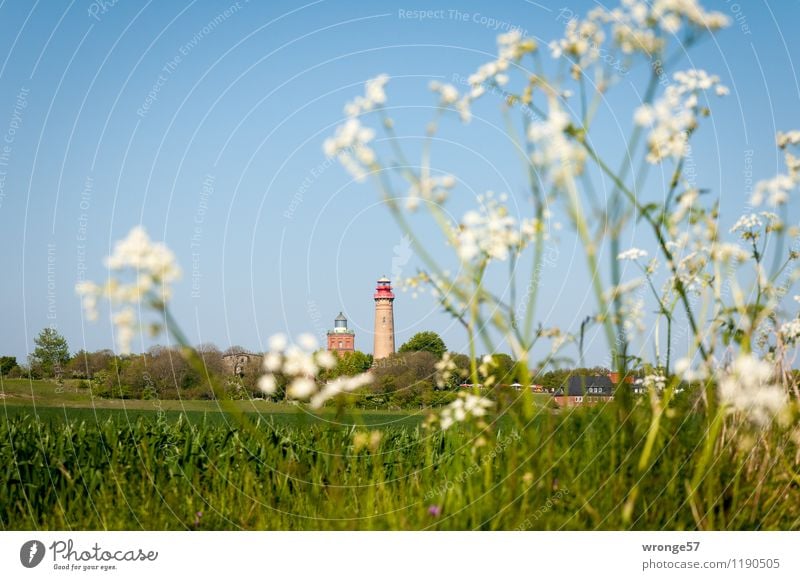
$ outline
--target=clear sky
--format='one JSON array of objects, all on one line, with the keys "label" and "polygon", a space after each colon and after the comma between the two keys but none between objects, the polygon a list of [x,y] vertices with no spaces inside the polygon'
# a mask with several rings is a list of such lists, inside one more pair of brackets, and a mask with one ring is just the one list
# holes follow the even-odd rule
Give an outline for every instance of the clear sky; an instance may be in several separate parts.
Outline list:
[{"label": "clear sky", "polygon": [[[429,80],[465,76],[495,54],[495,36],[514,26],[545,42],[561,35],[560,8],[584,12],[595,2],[459,2],[457,15],[451,2],[227,2],[75,2],[7,1],[0,4],[0,144],[7,146],[0,176],[0,353],[25,358],[40,328],[53,324],[68,338],[72,351],[112,346],[109,317],[84,325],[73,284],[81,277],[103,280],[102,260],[114,241],[140,223],[175,251],[185,274],[173,300],[176,314],[193,341],[262,349],[273,332],[324,334],[341,309],[349,316],[359,350],[372,352],[372,291],[379,276],[413,275],[419,263],[369,184],[354,184],[338,164],[326,163],[320,144],[342,117],[343,103],[362,91],[363,81],[385,71],[392,77],[387,91],[401,135],[421,135],[434,100],[427,88]],[[775,130],[800,128],[800,92],[796,70],[800,1],[705,1],[705,6],[731,15],[734,24],[693,51],[678,67],[698,67],[719,74],[731,90],[702,129],[694,154],[696,180],[722,198],[722,222],[732,224],[745,207],[747,180],[773,176],[779,167],[774,144]],[[476,109],[476,119],[465,129],[454,119],[443,124],[441,136],[448,138],[435,152],[433,165],[460,177],[452,210],[459,216],[483,190],[507,191],[524,212],[525,176],[501,130],[499,107],[489,98]],[[583,266],[582,251],[565,231],[554,265],[546,270],[537,320],[576,330],[581,318],[596,311]],[[465,350],[465,336],[430,300],[399,293],[395,308],[398,345],[419,330],[436,330],[453,350]],[[633,70],[623,78],[597,145],[619,154],[642,84],[642,71]],[[423,235],[435,254],[453,263],[439,236],[430,227]],[[606,346],[598,339],[589,348],[589,362],[602,362]],[[442,10],[428,21],[407,17],[415,9]],[[791,221],[797,222],[797,203],[791,202]]]}]

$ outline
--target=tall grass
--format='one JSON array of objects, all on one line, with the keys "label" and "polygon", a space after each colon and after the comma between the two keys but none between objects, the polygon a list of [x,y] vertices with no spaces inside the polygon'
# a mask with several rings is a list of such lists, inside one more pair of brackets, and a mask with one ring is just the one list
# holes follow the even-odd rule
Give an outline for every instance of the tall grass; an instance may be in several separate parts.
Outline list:
[{"label": "tall grass", "polygon": [[[443,432],[419,427],[389,427],[373,433],[366,428],[337,428],[318,425],[279,425],[260,419],[249,430],[211,421],[162,421],[140,417],[133,423],[111,418],[97,424],[85,421],[40,421],[32,417],[11,417],[0,426],[0,524],[3,529],[245,529],[312,530],[389,529],[797,529],[800,516],[800,479],[795,470],[799,442],[776,428],[737,439],[736,445],[723,434],[698,476],[707,424],[702,412],[662,416],[650,461],[642,468],[640,461],[652,423],[647,407],[639,404],[623,429],[613,408],[583,408],[560,414],[536,413],[522,420],[520,412],[482,431],[467,424]],[[639,496],[627,515],[624,507],[635,487]]]}]

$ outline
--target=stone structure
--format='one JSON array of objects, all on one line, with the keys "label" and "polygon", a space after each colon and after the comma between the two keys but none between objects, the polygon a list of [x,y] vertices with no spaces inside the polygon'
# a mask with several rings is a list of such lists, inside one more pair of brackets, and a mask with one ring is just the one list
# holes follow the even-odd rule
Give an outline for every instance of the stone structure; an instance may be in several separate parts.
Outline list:
[{"label": "stone structure", "polygon": [[393,309],[393,302],[395,297],[392,291],[390,280],[384,276],[378,280],[376,290],[374,295],[375,307],[374,342],[373,359],[378,360],[387,357],[395,352],[395,343]]},{"label": "stone structure", "polygon": [[348,329],[347,319],[341,311],[335,320],[334,329],[327,333],[327,349],[340,355],[346,352],[354,352],[354,332]]},{"label": "stone structure", "polygon": [[223,355],[222,359],[226,369],[232,374],[240,377],[244,376],[246,368],[251,362],[256,363],[260,363],[262,356],[258,354],[252,353],[245,351],[238,351],[234,352],[229,352]]}]

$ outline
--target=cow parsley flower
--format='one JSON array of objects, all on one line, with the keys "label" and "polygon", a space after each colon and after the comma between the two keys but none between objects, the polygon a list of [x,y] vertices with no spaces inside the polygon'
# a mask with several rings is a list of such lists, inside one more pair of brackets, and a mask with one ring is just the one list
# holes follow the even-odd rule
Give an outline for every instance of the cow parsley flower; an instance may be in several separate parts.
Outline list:
[{"label": "cow parsley flower", "polygon": [[567,22],[563,38],[552,41],[548,44],[553,58],[560,58],[565,55],[571,58],[580,68],[584,68],[597,60],[600,55],[600,48],[605,39],[605,35],[599,23],[591,19],[583,20],[573,18]]},{"label": "cow parsley flower", "polygon": [[707,379],[711,374],[708,365],[704,363],[694,369],[692,366],[692,361],[688,358],[680,358],[675,365],[675,372],[683,381],[692,382],[701,381]]},{"label": "cow parsley flower", "polygon": [[663,391],[666,386],[667,378],[661,372],[656,374],[648,374],[643,379],[639,379],[635,382],[647,389],[652,389],[658,392]]},{"label": "cow parsley flower", "polygon": [[453,234],[457,252],[463,262],[470,262],[478,256],[492,260],[506,261],[511,251],[517,251],[526,245],[529,239],[523,236],[516,219],[509,214],[507,207],[494,198],[492,192],[488,192],[486,196],[478,196],[482,204],[480,210],[472,210],[467,212],[462,219],[461,223]]},{"label": "cow parsley flower", "polygon": [[729,368],[721,370],[717,375],[720,399],[722,403],[728,406],[733,411],[741,413],[754,423],[761,426],[765,426],[785,408],[788,399],[785,390],[776,382],[773,365],[750,354],[740,354],[732,363]]},{"label": "cow parsley flower", "polygon": [[435,380],[437,388],[442,389],[446,387],[457,371],[457,366],[451,352],[445,352],[442,358],[435,363]]},{"label": "cow parsley flower", "polygon": [[324,140],[323,149],[327,157],[336,157],[346,170],[359,182],[363,181],[366,177],[367,171],[376,161],[375,152],[367,145],[376,136],[373,129],[362,126],[359,120],[355,118],[351,118],[336,128],[334,136]]},{"label": "cow parsley flower", "polygon": [[786,204],[789,198],[789,193],[797,186],[797,180],[790,175],[783,174],[779,174],[774,177],[757,182],[750,200],[752,205],[757,206],[763,204],[765,199],[768,205],[775,207]]},{"label": "cow parsley flower", "polygon": [[727,89],[720,84],[720,78],[700,70],[692,69],[676,72],[673,77],[675,82],[667,87],[663,96],[652,104],[644,104],[634,112],[634,120],[638,125],[651,128],[648,138],[649,152],[647,156],[648,163],[656,164],[668,158],[679,159],[685,155],[688,149],[689,134],[698,125],[698,116],[705,113],[699,102],[699,93],[713,89],[720,96],[726,94]]},{"label": "cow parsley flower", "polygon": [[779,332],[782,341],[789,346],[795,346],[800,338],[800,318],[795,318],[781,325]]},{"label": "cow parsley flower", "polygon": [[423,200],[441,204],[445,202],[456,183],[455,177],[451,175],[443,175],[441,176],[423,177],[412,183],[406,199],[406,208],[410,211],[415,211]]},{"label": "cow parsley flower", "polygon": [[464,392],[458,394],[458,398],[444,408],[440,413],[438,417],[438,421],[442,430],[446,430],[457,423],[464,422],[474,418],[481,418],[487,414],[488,410],[494,406],[493,402],[486,398]]},{"label": "cow parsley flower", "polygon": [[784,149],[790,145],[800,145],[800,130],[792,130],[785,133],[783,132],[778,132],[776,136],[776,141],[780,149]]},{"label": "cow parsley flower", "polygon": [[566,133],[571,124],[570,118],[554,97],[549,100],[549,110],[547,119],[533,122],[529,125],[528,138],[535,146],[531,159],[538,169],[549,176],[555,185],[564,186],[573,176],[582,174],[586,153],[582,146],[570,138]]},{"label": "cow parsley flower", "polygon": [[268,341],[271,351],[265,354],[262,365],[266,373],[259,378],[258,385],[261,391],[269,395],[275,394],[278,383],[277,376],[281,375],[289,381],[286,391],[288,397],[299,400],[308,400],[313,408],[319,408],[329,399],[340,393],[350,392],[372,382],[372,374],[364,373],[351,377],[341,377],[320,386],[317,376],[321,371],[332,369],[336,364],[336,357],[327,350],[317,350],[317,341],[313,335],[306,333],[299,336],[296,344],[289,344],[284,334],[273,335]]},{"label": "cow parsley flower", "polygon": [[621,261],[628,260],[635,261],[648,255],[649,254],[645,251],[634,247],[622,252],[618,254],[617,259]]},{"label": "cow parsley flower", "polygon": [[382,74],[365,82],[365,95],[357,97],[345,105],[344,113],[349,117],[356,117],[363,113],[371,111],[377,107],[386,103],[387,97],[385,91],[385,87],[390,78],[386,74]]},{"label": "cow parsley flower", "polygon": [[433,80],[429,84],[430,90],[439,94],[440,102],[440,106],[450,106],[456,103],[459,98],[459,92],[453,85]]},{"label": "cow parsley flower", "polygon": [[[105,260],[105,264],[112,274],[105,285],[101,286],[90,281],[80,281],[75,288],[76,292],[82,299],[82,305],[89,320],[97,320],[97,303],[99,298],[105,297],[115,306],[119,306],[118,310],[111,315],[116,328],[116,337],[120,354],[129,354],[135,330],[139,326],[135,311],[143,305],[161,309],[166,305],[172,294],[171,285],[180,278],[181,273],[173,253],[164,243],[152,242],[142,226],[135,226],[123,240],[116,242],[112,254]],[[152,335],[160,332],[160,326],[156,324],[150,327]]]}]

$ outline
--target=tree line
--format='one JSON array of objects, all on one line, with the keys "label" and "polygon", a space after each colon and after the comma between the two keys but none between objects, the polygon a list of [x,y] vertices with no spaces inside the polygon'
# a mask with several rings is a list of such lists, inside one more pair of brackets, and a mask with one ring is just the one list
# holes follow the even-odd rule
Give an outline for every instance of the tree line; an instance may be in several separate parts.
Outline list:
[{"label": "tree line", "polygon": [[[225,362],[225,356],[248,352],[238,345],[222,350],[209,342],[195,347],[203,362],[202,373],[191,367],[179,349],[156,345],[143,353],[121,356],[107,349],[90,352],[81,349],[71,355],[66,339],[53,328],[44,328],[35,339],[35,347],[26,364],[20,365],[13,356],[0,356],[0,373],[7,378],[20,377],[74,382],[77,387],[89,389],[96,397],[139,399],[216,399],[210,378],[220,384],[227,399],[264,398],[257,385],[261,371],[261,357],[251,353],[247,362],[233,366]],[[370,408],[403,408],[440,405],[452,401],[457,390],[469,382],[470,360],[468,356],[448,351],[444,341],[434,331],[419,332],[400,347],[397,353],[377,361],[361,351],[341,353],[334,368],[322,372],[318,380],[325,382],[341,376],[352,376],[371,370],[374,378],[372,384],[358,393],[345,396],[349,404]],[[482,365],[481,380],[497,390],[509,389],[518,379],[516,362],[508,354],[500,353],[477,359],[475,365]],[[602,375],[610,373],[607,368],[556,369],[535,374],[535,382],[544,392],[552,392],[563,386],[572,375]],[[284,400],[287,382],[278,377],[278,387],[271,399]],[[450,364],[444,380],[439,365],[446,353]]]}]

